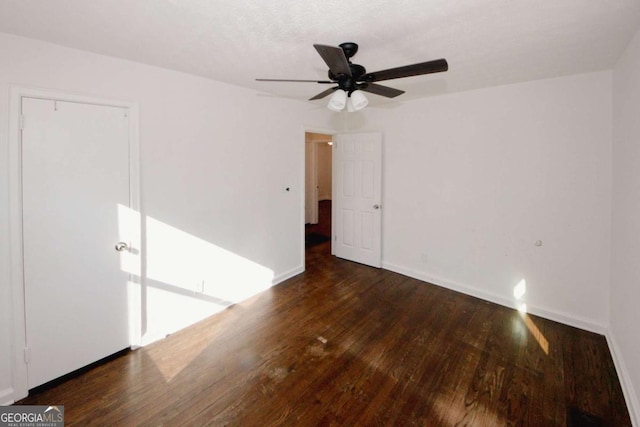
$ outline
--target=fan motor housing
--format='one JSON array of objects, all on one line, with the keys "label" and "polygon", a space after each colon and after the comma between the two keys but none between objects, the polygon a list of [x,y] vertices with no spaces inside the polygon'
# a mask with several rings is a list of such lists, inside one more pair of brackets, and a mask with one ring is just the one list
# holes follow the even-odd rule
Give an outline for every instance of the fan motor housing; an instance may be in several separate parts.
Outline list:
[{"label": "fan motor housing", "polygon": [[347,76],[339,75],[337,76],[329,70],[328,75],[329,79],[340,82],[343,78],[353,80],[354,82],[359,80],[362,76],[366,74],[366,68],[358,64],[349,63],[349,66],[351,74],[351,79]]},{"label": "fan motor housing", "polygon": [[355,90],[357,87],[357,82],[362,76],[366,74],[366,69],[362,66],[358,64],[353,64],[349,59],[357,53],[358,49],[358,44],[353,42],[340,43],[339,47],[342,49],[349,64],[351,76],[341,75],[335,75],[330,69],[328,72],[329,79],[338,82],[340,88],[349,92]]}]

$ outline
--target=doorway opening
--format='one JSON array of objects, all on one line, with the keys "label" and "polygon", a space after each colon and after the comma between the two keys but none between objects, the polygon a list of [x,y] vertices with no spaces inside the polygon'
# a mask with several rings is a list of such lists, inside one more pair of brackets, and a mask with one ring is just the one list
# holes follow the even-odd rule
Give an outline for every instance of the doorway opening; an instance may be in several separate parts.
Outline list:
[{"label": "doorway opening", "polygon": [[318,250],[329,253],[332,233],[332,152],[333,136],[329,134],[306,132],[305,137],[305,249],[318,247]]}]

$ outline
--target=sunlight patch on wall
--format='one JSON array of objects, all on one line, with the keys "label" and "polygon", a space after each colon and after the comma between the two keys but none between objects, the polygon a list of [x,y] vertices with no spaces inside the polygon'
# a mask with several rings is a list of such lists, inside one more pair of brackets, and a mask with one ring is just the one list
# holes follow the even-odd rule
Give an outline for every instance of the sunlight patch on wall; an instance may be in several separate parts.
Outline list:
[{"label": "sunlight patch on wall", "polygon": [[147,278],[190,291],[194,293],[213,297],[223,302],[236,303],[271,287],[274,275],[272,270],[241,256],[148,216],[146,222]]},{"label": "sunlight patch on wall", "polygon": [[513,292],[514,296],[517,300],[521,300],[524,296],[526,292],[526,280],[523,278],[514,288]]},{"label": "sunlight patch on wall", "polygon": [[516,309],[522,313],[527,313],[527,306],[524,301],[524,297],[526,293],[526,281],[523,277],[514,287],[513,292],[514,297],[516,300]]}]

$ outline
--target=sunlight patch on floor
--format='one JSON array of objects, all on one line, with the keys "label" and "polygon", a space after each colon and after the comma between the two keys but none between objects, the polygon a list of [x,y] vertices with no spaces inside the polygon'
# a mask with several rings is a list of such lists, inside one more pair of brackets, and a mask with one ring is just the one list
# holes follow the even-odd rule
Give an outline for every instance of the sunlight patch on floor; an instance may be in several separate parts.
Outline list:
[{"label": "sunlight patch on floor", "polygon": [[548,341],[540,330],[527,313],[527,305],[524,300],[527,289],[527,284],[525,279],[523,277],[514,287],[513,294],[516,300],[516,306],[523,320],[525,325],[530,333],[538,343],[540,347],[546,355],[549,355],[549,345]]}]

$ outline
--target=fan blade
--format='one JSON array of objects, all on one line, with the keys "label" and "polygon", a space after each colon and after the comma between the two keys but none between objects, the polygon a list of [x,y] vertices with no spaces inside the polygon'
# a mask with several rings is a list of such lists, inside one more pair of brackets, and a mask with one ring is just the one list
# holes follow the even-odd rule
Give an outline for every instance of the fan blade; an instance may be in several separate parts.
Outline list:
[{"label": "fan blade", "polygon": [[343,48],[317,44],[314,44],[314,46],[333,74],[336,77],[341,74],[351,77],[351,72],[348,61],[342,49]]},{"label": "fan blade", "polygon": [[366,86],[361,87],[361,90],[389,98],[393,98],[402,94],[406,92],[401,90],[400,90],[381,85],[376,84],[372,83],[368,83]]},{"label": "fan blade", "polygon": [[310,82],[324,84],[330,84],[335,83],[335,82],[328,80],[306,80],[284,79],[263,79],[257,78],[256,81],[275,82]]},{"label": "fan blade", "polygon": [[337,89],[338,89],[338,87],[334,87],[326,90],[320,93],[309,99],[310,100],[314,100],[321,99],[329,95]]},{"label": "fan blade", "polygon": [[358,80],[368,82],[373,82],[426,74],[448,71],[448,64],[445,58],[431,61],[415,64],[389,69],[365,74]]}]

